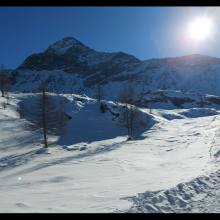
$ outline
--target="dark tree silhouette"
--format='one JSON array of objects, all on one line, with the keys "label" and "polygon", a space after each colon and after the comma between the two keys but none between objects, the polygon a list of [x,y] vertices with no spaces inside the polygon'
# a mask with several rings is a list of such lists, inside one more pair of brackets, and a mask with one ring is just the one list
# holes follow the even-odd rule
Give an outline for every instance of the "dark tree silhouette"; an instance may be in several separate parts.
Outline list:
[{"label": "dark tree silhouette", "polygon": [[99,100],[97,101],[99,102],[103,99],[104,95],[104,92],[102,87],[100,83],[98,83],[95,88],[95,99]]},{"label": "dark tree silhouette", "polygon": [[134,90],[132,86],[132,80],[128,80],[128,82],[126,86],[124,87],[119,95],[118,100],[119,102],[124,104],[123,109],[123,110],[120,115],[119,119],[119,123],[123,126],[127,128],[128,140],[132,139],[134,129],[139,127],[143,126],[143,124],[140,117],[140,111],[139,113],[138,108],[136,105],[137,101],[136,99]]},{"label": "dark tree silhouette", "polygon": [[47,148],[48,146],[48,135],[60,135],[67,119],[68,119],[66,114],[65,114],[63,106],[63,102],[57,103],[54,102],[51,95],[49,95],[46,89],[47,88],[44,84],[42,87],[42,91],[34,105],[32,109],[32,111],[31,116],[32,114],[31,122],[32,122],[30,127],[34,129],[42,129],[44,143],[44,147]]},{"label": "dark tree silhouette", "polygon": [[8,75],[6,70],[3,65],[1,65],[0,70],[0,88],[2,97],[6,96],[5,95],[5,92],[6,86],[10,84],[11,82],[11,81]]}]

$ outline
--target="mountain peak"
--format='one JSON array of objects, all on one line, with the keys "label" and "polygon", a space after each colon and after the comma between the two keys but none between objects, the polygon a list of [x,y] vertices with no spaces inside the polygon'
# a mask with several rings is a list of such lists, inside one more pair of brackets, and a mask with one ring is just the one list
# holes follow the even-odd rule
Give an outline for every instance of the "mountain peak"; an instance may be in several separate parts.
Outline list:
[{"label": "mountain peak", "polygon": [[177,61],[184,63],[188,63],[190,65],[203,65],[201,66],[212,64],[218,64],[220,63],[220,59],[215,57],[210,56],[201,54],[189,54],[191,55],[187,55],[180,57],[176,58],[176,62]]},{"label": "mountain peak", "polygon": [[80,48],[89,49],[89,48],[75,38],[71,37],[65,37],[57,41],[48,47],[45,52],[50,53],[54,53],[60,55],[65,54],[69,49],[74,47],[75,48]]},{"label": "mountain peak", "polygon": [[190,55],[186,55],[179,58],[182,58],[185,59],[183,58],[188,59],[216,59],[216,57],[212,57],[207,55],[201,54],[188,54]]},{"label": "mountain peak", "polygon": [[146,63],[165,63],[173,65],[177,65],[182,66],[182,65],[195,66],[205,66],[209,65],[220,64],[220,58],[210,56],[202,54],[189,54],[191,55],[187,55],[175,57],[157,58],[146,60]]}]

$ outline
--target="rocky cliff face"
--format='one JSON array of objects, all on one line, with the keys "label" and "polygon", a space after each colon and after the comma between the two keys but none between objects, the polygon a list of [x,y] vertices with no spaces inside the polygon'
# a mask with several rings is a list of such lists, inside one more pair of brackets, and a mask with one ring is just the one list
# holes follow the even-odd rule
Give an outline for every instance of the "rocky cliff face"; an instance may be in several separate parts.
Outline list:
[{"label": "rocky cliff face", "polygon": [[98,52],[86,46],[79,41],[74,38],[66,37],[61,40],[56,42],[50,46],[42,53],[34,54],[30,56],[19,66],[17,70],[48,71],[57,70],[61,70],[67,73],[74,74],[84,78],[88,77],[90,78],[84,82],[88,86],[98,81],[104,81],[108,78],[140,63],[141,61],[134,57],[125,53],[120,52],[116,53],[112,53]]}]

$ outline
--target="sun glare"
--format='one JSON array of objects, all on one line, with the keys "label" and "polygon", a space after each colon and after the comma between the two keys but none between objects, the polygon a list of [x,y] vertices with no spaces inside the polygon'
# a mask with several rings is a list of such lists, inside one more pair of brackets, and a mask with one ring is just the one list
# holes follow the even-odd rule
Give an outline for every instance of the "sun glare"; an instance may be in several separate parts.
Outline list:
[{"label": "sun glare", "polygon": [[211,19],[207,17],[198,17],[189,23],[188,27],[189,37],[194,40],[197,41],[201,41],[206,39],[211,35],[212,29],[213,24]]}]

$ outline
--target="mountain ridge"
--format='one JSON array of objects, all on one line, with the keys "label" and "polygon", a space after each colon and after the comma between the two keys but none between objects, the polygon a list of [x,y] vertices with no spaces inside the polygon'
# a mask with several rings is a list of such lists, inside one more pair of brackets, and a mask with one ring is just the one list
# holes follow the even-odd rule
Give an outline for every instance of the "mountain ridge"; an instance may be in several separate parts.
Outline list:
[{"label": "mountain ridge", "polygon": [[154,90],[176,90],[192,92],[198,92],[206,94],[220,95],[220,58],[199,54],[186,55],[179,57],[155,58],[142,61],[132,55],[121,52],[117,52],[111,53],[107,52],[99,52],[85,45],[76,39],[71,37],[65,37],[50,45],[43,52],[29,56],[12,74],[14,81],[13,89],[20,91],[32,92],[38,90],[39,85],[42,81],[46,81],[49,85],[51,92],[65,93],[80,92],[90,95],[94,94],[96,85],[101,84],[105,90],[106,96],[110,99],[115,99],[118,94],[128,81],[128,79],[131,79],[137,93],[141,93],[144,88],[145,91]]},{"label": "mountain ridge", "polygon": [[[196,60],[200,60],[209,59],[217,63],[220,63],[220,58],[203,54],[198,54],[198,53],[180,56],[170,57],[157,58],[153,58],[142,60],[138,58],[133,55],[120,51],[114,52],[110,52],[98,51],[91,48],[87,46],[80,41],[73,37],[68,36],[61,39],[55,42],[50,45],[43,51],[39,53],[34,53],[26,58],[16,69],[28,69],[29,66],[26,66],[28,60],[34,57],[34,56],[38,56],[44,54],[54,54],[59,55],[61,56],[65,54],[70,55],[75,52],[78,53],[93,53],[90,55],[97,56],[97,54],[99,54],[108,58],[112,58],[116,57],[120,55],[132,57],[137,61],[141,62],[140,63],[156,61],[164,62],[165,61],[182,61],[186,60],[186,61],[191,59],[191,61]],[[73,51],[73,47],[75,50],[77,51]],[[106,61],[104,58],[104,62]],[[75,58],[77,57],[72,57]]]}]

